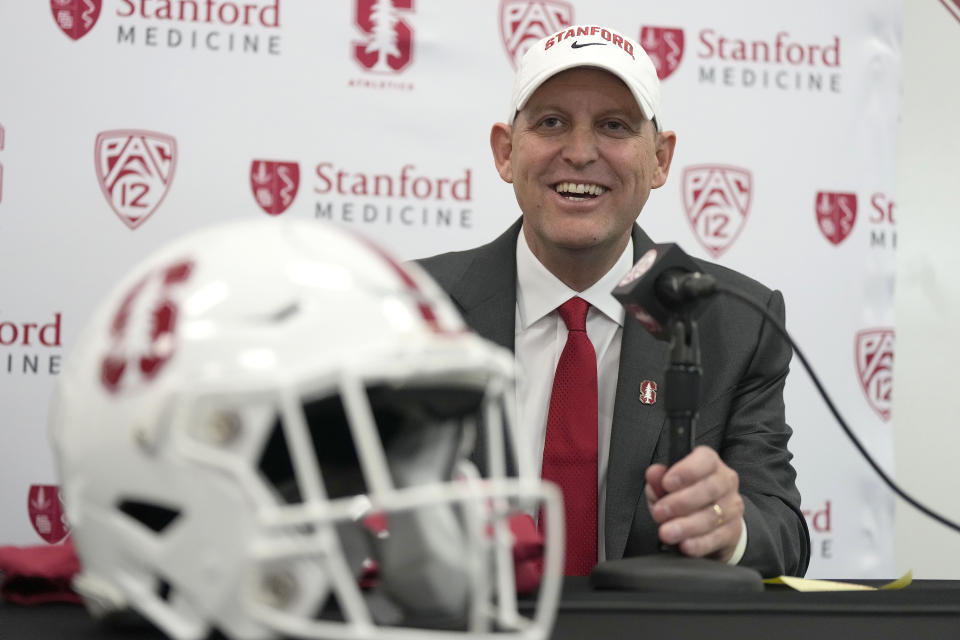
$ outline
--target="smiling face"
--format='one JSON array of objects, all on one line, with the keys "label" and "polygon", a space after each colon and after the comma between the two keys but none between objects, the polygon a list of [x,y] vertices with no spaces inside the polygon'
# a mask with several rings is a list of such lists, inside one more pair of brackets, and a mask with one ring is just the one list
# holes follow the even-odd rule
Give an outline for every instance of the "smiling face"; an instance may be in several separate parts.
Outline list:
[{"label": "smiling face", "polygon": [[534,254],[551,271],[566,283],[575,274],[600,270],[589,286],[612,266],[628,242],[632,226],[652,190],[666,181],[675,142],[674,132],[657,133],[653,122],[645,118],[630,91],[617,76],[595,68],[576,68],[559,73],[537,89],[515,119],[513,127],[501,123],[493,126],[491,144],[500,177],[513,184],[517,200],[523,213],[525,238]]}]

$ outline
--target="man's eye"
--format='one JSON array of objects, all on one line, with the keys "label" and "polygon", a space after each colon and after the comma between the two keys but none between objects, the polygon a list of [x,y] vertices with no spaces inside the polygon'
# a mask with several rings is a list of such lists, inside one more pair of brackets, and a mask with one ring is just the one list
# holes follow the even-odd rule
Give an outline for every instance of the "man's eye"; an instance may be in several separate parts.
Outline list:
[{"label": "man's eye", "polygon": [[551,129],[555,129],[561,125],[561,121],[559,118],[550,116],[552,117],[547,117],[541,120],[540,125],[542,128]]},{"label": "man's eye", "polygon": [[620,132],[621,131],[626,131],[627,129],[626,125],[619,121],[612,120],[610,121],[605,121],[603,124],[603,128],[612,131]]}]

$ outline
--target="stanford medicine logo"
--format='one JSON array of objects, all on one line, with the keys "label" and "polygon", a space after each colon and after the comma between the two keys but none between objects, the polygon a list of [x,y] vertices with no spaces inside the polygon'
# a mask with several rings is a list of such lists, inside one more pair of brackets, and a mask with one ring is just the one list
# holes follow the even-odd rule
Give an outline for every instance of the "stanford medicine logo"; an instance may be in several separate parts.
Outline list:
[{"label": "stanford medicine logo", "polygon": [[855,193],[827,192],[817,192],[815,207],[816,218],[821,231],[828,240],[835,245],[839,245],[848,237],[854,226],[857,214],[857,197]]},{"label": "stanford medicine logo", "polygon": [[0,354],[0,373],[32,375],[43,374],[58,375],[60,371],[60,363],[62,312],[54,312],[52,319],[34,317],[29,319],[5,317],[0,309],[0,346],[3,350]]},{"label": "stanford medicine logo", "polygon": [[[784,29],[758,32],[753,27],[750,33],[720,32],[713,28],[700,29],[695,42],[695,57],[699,59],[698,80],[702,84],[751,90],[801,91],[823,93],[842,93],[843,49],[840,35],[827,36],[819,35],[814,41],[805,33],[796,34]],[[742,22],[737,29],[743,28]]]},{"label": "stanford medicine logo", "polygon": [[269,215],[278,215],[284,212],[294,200],[298,191],[300,176],[298,163],[261,160],[255,160],[251,163],[250,178],[251,188],[255,199],[261,208]]},{"label": "stanford medicine logo", "polygon": [[573,7],[569,3],[550,0],[502,0],[500,8],[500,25],[501,37],[508,56],[515,69],[518,65],[521,58],[534,43],[543,38],[573,24]]},{"label": "stanford medicine logo", "polygon": [[715,260],[726,252],[739,235],[745,223],[749,210],[752,188],[752,176],[748,170],[736,167],[719,165],[700,165],[686,168],[682,175],[682,197],[687,219],[697,239]]},{"label": "stanford medicine logo", "polygon": [[51,8],[54,19],[58,27],[69,37],[74,40],[78,40],[87,34],[97,22],[100,14],[102,0],[50,0]]},{"label": "stanford medicine logo", "polygon": [[672,28],[643,26],[640,33],[640,44],[651,59],[655,67],[660,80],[664,80],[676,70],[682,59],[684,48],[684,31],[679,28]]},{"label": "stanford medicine logo", "polygon": [[855,339],[855,362],[859,379],[867,400],[871,407],[884,422],[889,421],[891,414],[891,408],[893,377],[894,339],[894,330],[890,328],[874,328],[858,332]]},{"label": "stanford medicine logo", "polygon": [[174,298],[176,291],[188,281],[194,269],[194,263],[189,260],[182,260],[163,268],[152,271],[142,278],[128,291],[114,315],[110,327],[110,347],[101,364],[101,383],[112,394],[130,386],[150,382],[173,356],[175,351],[175,334],[179,312],[179,307]]},{"label": "stanford medicine logo", "polygon": [[355,23],[365,35],[364,39],[354,44],[353,55],[360,65],[371,72],[388,73],[399,73],[411,63],[413,55],[413,31],[404,18],[406,13],[413,11],[413,0],[356,0]]},{"label": "stanford medicine logo", "polygon": [[95,143],[95,165],[100,186],[109,204],[120,219],[131,229],[135,229],[144,223],[160,204],[165,196],[173,178],[176,161],[176,140],[171,136],[160,133],[132,130],[115,130],[99,133]]},{"label": "stanford medicine logo", "polygon": [[313,192],[323,197],[315,202],[315,218],[333,220],[349,224],[378,225],[413,227],[456,227],[467,229],[472,227],[472,169],[465,168],[461,177],[446,175],[441,176],[426,174],[412,164],[405,164],[396,171],[370,171],[344,167],[324,160],[316,165]]},{"label": "stanford medicine logo", "polygon": [[70,531],[66,521],[58,485],[31,485],[28,493],[27,504],[30,521],[34,529],[43,540],[50,544],[56,544],[65,538]]}]

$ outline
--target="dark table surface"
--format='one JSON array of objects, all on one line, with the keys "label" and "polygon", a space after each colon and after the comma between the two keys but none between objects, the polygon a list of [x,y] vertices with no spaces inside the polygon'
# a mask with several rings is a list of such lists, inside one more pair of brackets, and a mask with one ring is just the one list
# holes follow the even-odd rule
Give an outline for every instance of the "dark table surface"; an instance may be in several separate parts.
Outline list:
[{"label": "dark table surface", "polygon": [[[807,639],[880,640],[887,638],[901,640],[960,639],[960,580],[919,580],[900,591],[836,592],[801,593],[782,587],[768,587],[763,593],[647,593],[592,590],[585,579],[567,578],[552,638],[560,639],[645,638],[702,638],[709,640],[769,638],[773,640]],[[152,629],[137,624],[108,629],[92,620],[81,606],[73,605],[47,605],[24,607],[0,603],[0,640],[122,639],[163,637]],[[883,581],[852,580],[859,583],[880,585]]]}]

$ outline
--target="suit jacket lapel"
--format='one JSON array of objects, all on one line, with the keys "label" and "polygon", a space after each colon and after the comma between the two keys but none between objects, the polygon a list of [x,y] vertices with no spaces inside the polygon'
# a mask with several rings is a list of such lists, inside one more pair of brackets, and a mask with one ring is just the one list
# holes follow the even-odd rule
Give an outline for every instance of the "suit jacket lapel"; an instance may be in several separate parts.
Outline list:
[{"label": "suit jacket lapel", "polygon": [[[447,293],[459,308],[466,323],[481,336],[513,352],[515,344],[516,284],[516,242],[522,222],[522,218],[492,242],[470,252],[471,257],[461,276]],[[471,458],[482,473],[487,474],[487,445],[484,431],[479,430]],[[509,475],[516,475],[513,448],[508,439],[507,471]]]},{"label": "suit jacket lapel", "polygon": [[522,222],[522,217],[499,237],[475,252],[473,259],[466,267],[463,276],[449,293],[461,310],[467,324],[484,337],[513,351],[515,340],[516,289],[516,243]]},{"label": "suit jacket lapel", "polygon": [[[605,513],[605,542],[607,559],[616,559],[622,557],[645,483],[644,473],[651,462],[665,422],[665,408],[662,399],[651,405],[640,403],[640,385],[645,380],[654,381],[662,393],[664,372],[669,358],[668,344],[652,337],[638,322],[628,315],[625,320],[623,332],[607,474]],[[652,240],[635,224],[633,235],[635,261],[653,245]],[[651,532],[651,552],[657,549],[655,532]]]}]

